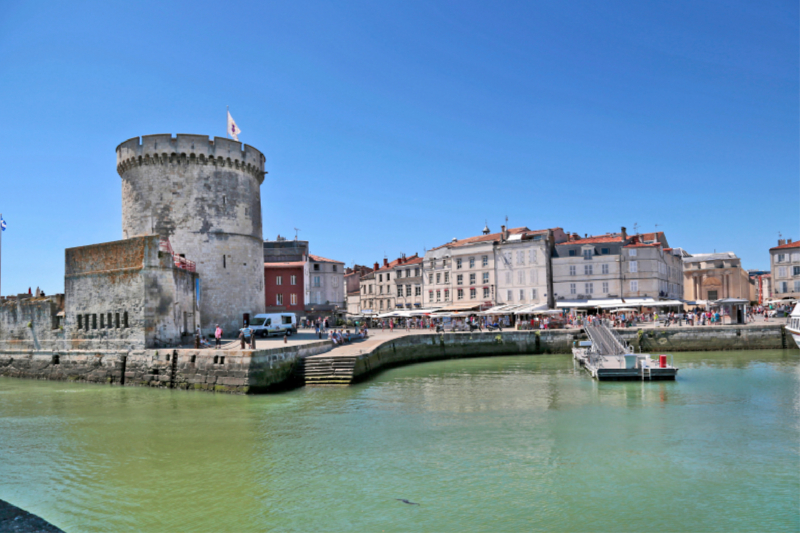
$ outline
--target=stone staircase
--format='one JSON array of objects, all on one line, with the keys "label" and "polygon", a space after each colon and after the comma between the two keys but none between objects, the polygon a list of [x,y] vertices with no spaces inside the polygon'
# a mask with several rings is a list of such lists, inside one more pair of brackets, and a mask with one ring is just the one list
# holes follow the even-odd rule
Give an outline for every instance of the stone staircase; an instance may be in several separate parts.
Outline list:
[{"label": "stone staircase", "polygon": [[321,355],[304,358],[301,365],[300,370],[306,386],[315,385],[323,386],[326,385],[332,385],[345,386],[350,384],[352,380],[356,361],[356,356],[325,356]]}]

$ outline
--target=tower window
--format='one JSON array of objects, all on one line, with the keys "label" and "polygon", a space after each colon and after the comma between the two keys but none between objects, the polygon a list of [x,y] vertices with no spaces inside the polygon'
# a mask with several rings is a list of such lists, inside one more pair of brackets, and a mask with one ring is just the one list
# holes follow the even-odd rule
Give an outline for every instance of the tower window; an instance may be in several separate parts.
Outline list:
[{"label": "tower window", "polygon": [[115,313],[115,326],[116,328],[120,328],[120,315],[119,313]]},{"label": "tower window", "polygon": [[77,315],[77,327],[78,329],[82,329],[83,328],[83,324],[82,315]]},{"label": "tower window", "polygon": [[97,329],[97,314],[92,314],[92,329]]},{"label": "tower window", "polygon": [[123,314],[123,326],[124,328],[128,328],[129,327],[128,318],[128,313],[126,310]]},{"label": "tower window", "polygon": [[223,255],[223,268],[226,268],[226,257],[227,256]]}]

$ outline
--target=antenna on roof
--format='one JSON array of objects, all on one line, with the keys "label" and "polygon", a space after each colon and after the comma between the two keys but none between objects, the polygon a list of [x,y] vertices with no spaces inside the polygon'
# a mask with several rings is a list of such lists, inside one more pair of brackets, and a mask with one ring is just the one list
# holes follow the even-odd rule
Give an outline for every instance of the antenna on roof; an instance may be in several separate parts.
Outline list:
[{"label": "antenna on roof", "polygon": [[658,231],[658,227],[661,225],[659,224],[655,224],[655,230],[657,234]]},{"label": "antenna on roof", "polygon": [[506,225],[508,228],[508,217],[506,214],[505,219]]},{"label": "antenna on roof", "polygon": [[783,236],[782,235],[781,231],[778,231],[778,235],[779,239]]},{"label": "antenna on roof", "polygon": [[301,230],[295,227],[296,228],[292,228],[294,229],[296,233],[295,237],[295,241],[299,240],[298,239],[298,232],[301,231]]},{"label": "antenna on roof", "polygon": [[638,232],[638,223],[634,223],[634,234],[637,234]]}]

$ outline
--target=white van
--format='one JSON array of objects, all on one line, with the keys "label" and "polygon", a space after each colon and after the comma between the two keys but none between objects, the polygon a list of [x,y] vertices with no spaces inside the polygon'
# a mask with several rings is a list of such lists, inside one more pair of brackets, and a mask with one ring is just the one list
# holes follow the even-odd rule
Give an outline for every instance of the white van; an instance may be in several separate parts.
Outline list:
[{"label": "white van", "polygon": [[265,338],[271,335],[285,335],[290,336],[297,333],[297,322],[295,313],[270,313],[266,314],[259,314],[252,318],[250,326],[255,335]]}]

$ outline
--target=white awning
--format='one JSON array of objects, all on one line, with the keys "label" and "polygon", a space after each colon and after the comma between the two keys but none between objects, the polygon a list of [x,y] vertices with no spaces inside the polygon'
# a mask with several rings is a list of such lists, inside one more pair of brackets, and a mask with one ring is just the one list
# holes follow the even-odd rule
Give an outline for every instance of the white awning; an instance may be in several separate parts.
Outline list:
[{"label": "white awning", "polygon": [[514,311],[514,315],[535,314],[545,314],[544,312],[550,310],[547,304],[534,304],[532,305],[526,305]]}]

